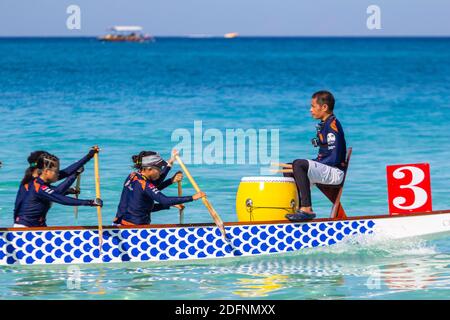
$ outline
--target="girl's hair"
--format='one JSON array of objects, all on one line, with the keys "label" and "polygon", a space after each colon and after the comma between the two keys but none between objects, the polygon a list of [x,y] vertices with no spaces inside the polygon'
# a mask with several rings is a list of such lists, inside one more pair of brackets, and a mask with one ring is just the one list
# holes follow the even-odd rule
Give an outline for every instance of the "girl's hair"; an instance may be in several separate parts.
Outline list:
[{"label": "girl's hair", "polygon": [[36,168],[39,157],[45,154],[49,154],[48,152],[40,150],[41,151],[35,151],[31,153],[30,154],[27,159],[28,163],[29,163],[31,168]]},{"label": "girl's hair", "polygon": [[54,155],[48,153],[41,155],[38,159],[37,164],[37,168],[41,171],[45,169],[48,169],[59,168],[59,158]]},{"label": "girl's hair", "polygon": [[141,151],[138,155],[134,155],[132,156],[133,168],[140,170],[142,169],[142,158],[146,156],[152,155],[156,155],[157,153],[158,152],[150,151]]},{"label": "girl's hair", "polygon": [[21,182],[22,186],[30,182],[34,179],[33,174],[33,172],[37,167],[38,160],[41,156],[49,154],[49,153],[45,151],[40,150],[38,151],[31,152],[27,159],[28,162],[30,166],[26,169],[24,176]]}]

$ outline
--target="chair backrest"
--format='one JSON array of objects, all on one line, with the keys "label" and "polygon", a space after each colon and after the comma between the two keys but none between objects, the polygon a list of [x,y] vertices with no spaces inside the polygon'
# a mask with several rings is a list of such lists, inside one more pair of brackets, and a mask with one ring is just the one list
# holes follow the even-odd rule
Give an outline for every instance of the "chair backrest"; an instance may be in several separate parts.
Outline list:
[{"label": "chair backrest", "polygon": [[333,203],[332,209],[330,214],[330,218],[337,218],[342,219],[346,218],[346,214],[344,210],[340,201],[343,191],[344,184],[345,182],[348,169],[352,152],[352,147],[349,147],[347,151],[346,161],[345,165],[344,176],[343,180],[337,193],[335,196],[334,201],[331,199]]},{"label": "chair backrest", "polygon": [[349,147],[347,151],[346,160],[344,164],[344,175],[343,182],[341,184],[343,187],[347,173],[348,168],[349,166],[352,153],[352,147]]}]

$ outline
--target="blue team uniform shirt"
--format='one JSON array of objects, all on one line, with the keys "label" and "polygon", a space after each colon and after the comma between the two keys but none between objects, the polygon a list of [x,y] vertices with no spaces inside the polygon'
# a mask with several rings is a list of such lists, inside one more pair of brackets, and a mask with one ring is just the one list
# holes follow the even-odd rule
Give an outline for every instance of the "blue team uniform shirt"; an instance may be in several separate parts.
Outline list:
[{"label": "blue team uniform shirt", "polygon": [[44,182],[40,177],[36,178],[29,184],[28,189],[15,218],[15,223],[30,227],[46,227],[46,217],[52,203],[55,202],[63,205],[74,206],[92,206],[92,200],[81,200],[65,196],[64,194],[76,178],[76,173],[70,176],[62,183],[56,187]]},{"label": "blue team uniform shirt", "polygon": [[[125,179],[122,191],[115,219],[114,219],[113,223],[119,224],[120,223],[124,213],[128,206],[128,201],[127,203],[128,198],[127,194],[131,191],[129,187],[132,182],[138,179],[137,172],[133,172]],[[151,182],[161,191],[173,183],[171,179],[164,180],[171,169],[171,166],[166,166],[161,172],[160,176],[158,180]]]},{"label": "blue team uniform shirt", "polygon": [[168,197],[161,193],[154,183],[136,172],[135,177],[129,184],[127,187],[130,192],[126,192],[126,204],[127,206],[122,215],[122,222],[141,225],[144,224],[149,224],[151,221],[151,212],[153,212],[165,209],[169,209],[170,206],[193,201],[192,196],[178,197]]},{"label": "blue team uniform shirt", "polygon": [[334,114],[325,119],[327,120],[319,122],[320,129],[317,133],[317,137],[319,140],[319,152],[317,158],[313,160],[329,166],[336,167],[344,171],[344,165],[346,158],[346,143],[343,129],[338,119],[337,119]]}]

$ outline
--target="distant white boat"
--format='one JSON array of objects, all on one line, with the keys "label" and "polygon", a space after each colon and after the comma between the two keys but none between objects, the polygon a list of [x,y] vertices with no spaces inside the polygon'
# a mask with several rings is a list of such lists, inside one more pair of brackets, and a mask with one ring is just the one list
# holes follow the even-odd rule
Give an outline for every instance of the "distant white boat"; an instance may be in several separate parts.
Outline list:
[{"label": "distant white boat", "polygon": [[229,39],[238,37],[240,35],[236,32],[230,32],[232,33],[227,33],[224,35],[224,39],[225,38]]}]

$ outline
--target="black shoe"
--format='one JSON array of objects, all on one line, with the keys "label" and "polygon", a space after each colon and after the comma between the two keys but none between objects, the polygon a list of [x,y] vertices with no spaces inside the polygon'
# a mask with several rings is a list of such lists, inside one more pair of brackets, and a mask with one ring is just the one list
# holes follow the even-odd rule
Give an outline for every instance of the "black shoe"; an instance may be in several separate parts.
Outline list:
[{"label": "black shoe", "polygon": [[299,210],[295,212],[297,213],[291,214],[287,214],[285,217],[291,221],[305,221],[314,219],[316,216],[316,214],[314,213],[308,213],[302,210]]}]

